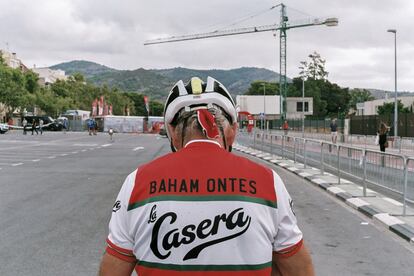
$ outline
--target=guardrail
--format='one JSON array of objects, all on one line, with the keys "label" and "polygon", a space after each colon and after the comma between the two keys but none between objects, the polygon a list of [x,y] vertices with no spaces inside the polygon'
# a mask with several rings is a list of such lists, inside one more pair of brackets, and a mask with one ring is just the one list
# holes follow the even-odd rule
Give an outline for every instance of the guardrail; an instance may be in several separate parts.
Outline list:
[{"label": "guardrail", "polygon": [[255,149],[275,155],[281,156],[284,159],[290,159],[296,162],[303,163],[305,169],[308,165],[319,169],[322,175],[327,170],[335,173],[338,179],[338,184],[341,184],[341,178],[347,176],[359,180],[362,186],[362,196],[367,197],[367,184],[375,187],[382,188],[402,196],[403,202],[402,216],[406,216],[406,211],[407,203],[414,203],[414,157],[410,157],[400,154],[382,152],[365,148],[341,144],[334,144],[330,142],[312,139],[261,132],[254,132],[250,134],[242,133],[240,135],[245,144]]},{"label": "guardrail", "polygon": [[[375,143],[376,135],[354,135],[356,134],[349,135],[345,135],[341,133],[337,133],[337,142],[350,144],[351,145],[363,146],[365,148],[372,146],[378,146]],[[396,150],[400,153],[404,150],[413,151],[414,155],[414,138],[406,137],[400,137],[388,136],[388,140],[390,147]],[[298,131],[289,131],[289,136],[311,139],[322,140],[327,142],[331,142],[331,133],[319,133],[305,132],[303,137],[302,136],[302,132]],[[283,135],[283,132],[279,130],[270,130],[272,134]]]}]

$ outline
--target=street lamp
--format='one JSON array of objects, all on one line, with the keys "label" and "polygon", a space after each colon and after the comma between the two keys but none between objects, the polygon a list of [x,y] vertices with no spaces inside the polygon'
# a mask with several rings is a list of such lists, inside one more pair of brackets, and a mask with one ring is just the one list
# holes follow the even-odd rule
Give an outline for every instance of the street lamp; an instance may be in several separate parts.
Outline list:
[{"label": "street lamp", "polygon": [[305,94],[305,81],[306,75],[305,71],[306,61],[301,61],[303,62],[299,62],[303,65],[298,67],[301,71],[300,73],[302,80],[302,138],[304,138],[304,133],[305,127],[304,122],[305,124],[305,98],[304,100]]},{"label": "street lamp", "polygon": [[386,31],[394,34],[394,64],[394,82],[395,88],[394,86],[395,91],[394,100],[394,138],[395,140],[398,135],[398,113],[397,94],[397,55],[396,36],[397,30],[395,29],[390,29]]},{"label": "street lamp", "polygon": [[264,90],[263,97],[263,121],[262,119],[263,125],[262,124],[263,131],[265,130],[266,120],[266,103],[265,99],[266,95],[266,85],[267,84],[263,83],[262,84]]}]

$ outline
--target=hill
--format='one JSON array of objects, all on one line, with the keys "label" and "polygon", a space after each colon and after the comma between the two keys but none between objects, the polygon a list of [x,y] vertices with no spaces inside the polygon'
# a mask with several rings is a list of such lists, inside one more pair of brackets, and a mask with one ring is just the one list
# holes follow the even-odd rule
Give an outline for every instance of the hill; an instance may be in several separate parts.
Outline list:
[{"label": "hill", "polygon": [[50,67],[52,69],[59,69],[65,71],[67,75],[71,75],[77,72],[81,73],[85,76],[89,77],[109,72],[116,72],[117,70],[92,62],[80,60],[74,60],[76,61],[72,61],[58,64]]},{"label": "hill", "polygon": [[[376,89],[367,89],[375,99],[385,99],[387,93],[389,98],[394,98],[394,91],[388,91]],[[397,97],[412,96],[414,95],[413,92],[405,91],[398,91],[397,93]]]},{"label": "hill", "polygon": [[250,86],[251,82],[259,80],[277,82],[280,75],[267,69],[248,67],[226,70],[201,70],[184,68],[158,69],[148,69],[141,68],[134,70],[119,70],[111,68],[88,61],[72,61],[51,66],[52,69],[59,69],[63,70],[69,75],[73,74],[77,72],[82,73],[88,81],[98,85],[106,84],[110,87],[116,87],[124,91],[133,92],[138,92],[146,94],[152,99],[163,101],[174,83],[180,79],[187,81],[193,76],[198,76],[204,80],[209,76],[213,77],[221,81],[228,89],[233,96],[245,93]]}]

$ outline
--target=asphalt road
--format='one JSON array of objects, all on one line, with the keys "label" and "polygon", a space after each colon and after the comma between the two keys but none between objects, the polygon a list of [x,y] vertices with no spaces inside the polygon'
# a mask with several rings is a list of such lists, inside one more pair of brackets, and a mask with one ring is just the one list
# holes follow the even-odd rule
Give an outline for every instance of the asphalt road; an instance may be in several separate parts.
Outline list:
[{"label": "asphalt road", "polygon": [[[168,140],[152,135],[129,135],[115,134],[115,142],[110,142],[108,136],[101,133],[96,136],[90,136],[85,133],[46,133],[42,136],[24,136],[19,132],[0,136],[0,275],[96,275],[100,259],[104,250],[108,224],[113,203],[125,177],[139,165],[169,151]],[[295,210],[305,235],[305,240],[310,248],[318,275],[411,275],[414,270],[414,250],[412,246],[332,197],[293,174],[276,168],[284,180],[295,202]]]}]

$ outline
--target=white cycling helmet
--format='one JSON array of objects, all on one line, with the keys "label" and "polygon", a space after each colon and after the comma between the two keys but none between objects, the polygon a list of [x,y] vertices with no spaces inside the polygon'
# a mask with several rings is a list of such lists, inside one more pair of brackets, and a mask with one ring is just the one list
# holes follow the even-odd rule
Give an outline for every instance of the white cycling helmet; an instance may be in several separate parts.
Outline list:
[{"label": "white cycling helmet", "polygon": [[232,124],[237,121],[237,114],[235,104],[230,94],[225,87],[225,86],[215,79],[211,77],[207,77],[207,83],[204,83],[199,77],[194,77],[185,85],[183,81],[181,80],[176,83],[171,90],[167,98],[164,109],[164,120],[166,127],[168,137],[170,138],[167,125],[172,123],[176,117],[176,116],[183,108],[189,111],[207,107],[213,105],[219,106],[226,114]]}]

